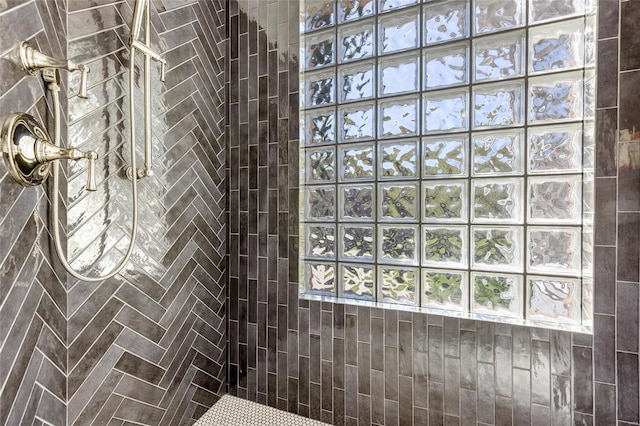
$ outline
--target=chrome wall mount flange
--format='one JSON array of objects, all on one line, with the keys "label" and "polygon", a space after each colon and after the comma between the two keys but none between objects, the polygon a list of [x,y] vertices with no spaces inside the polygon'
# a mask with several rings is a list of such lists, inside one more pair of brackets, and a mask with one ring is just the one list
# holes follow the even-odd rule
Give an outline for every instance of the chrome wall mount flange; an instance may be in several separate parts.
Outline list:
[{"label": "chrome wall mount flange", "polygon": [[48,142],[50,139],[44,127],[31,115],[24,113],[15,113],[8,116],[3,125],[1,133],[2,151],[5,164],[11,177],[17,182],[25,186],[37,186],[43,183],[49,175],[51,166],[50,162],[41,163],[36,156],[36,146],[38,141]]},{"label": "chrome wall mount flange", "polygon": [[95,162],[99,156],[93,151],[84,152],[74,148],[67,149],[53,144],[43,126],[31,115],[24,113],[13,113],[4,122],[1,133],[3,157],[10,174],[16,181],[24,186],[36,186],[42,184],[49,175],[52,161],[64,159],[77,161],[85,157],[88,161],[87,183],[85,189],[89,191],[96,191],[95,170]]}]

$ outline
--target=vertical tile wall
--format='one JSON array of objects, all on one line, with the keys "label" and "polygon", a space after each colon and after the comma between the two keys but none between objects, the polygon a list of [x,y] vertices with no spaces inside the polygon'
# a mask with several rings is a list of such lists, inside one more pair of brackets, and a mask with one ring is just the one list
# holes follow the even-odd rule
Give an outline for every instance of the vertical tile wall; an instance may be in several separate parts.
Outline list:
[{"label": "vertical tile wall", "polygon": [[[129,422],[152,425],[188,423],[202,414],[225,390],[226,367],[224,286],[226,241],[224,160],[226,8],[225,1],[192,0],[180,1],[152,0],[153,49],[163,52],[169,65],[166,85],[157,81],[159,66],[153,69],[153,89],[155,177],[139,183],[140,216],[137,246],[124,272],[100,283],[79,282],[65,274],[52,250],[46,223],[50,220],[44,188],[23,188],[12,182],[0,165],[0,390],[0,424],[120,424]],[[129,182],[122,177],[129,162],[128,57],[127,42],[134,0],[92,2],[31,0],[0,3],[1,54],[8,52],[18,40],[30,39],[45,53],[87,63],[91,67],[88,101],[76,98],[78,77],[73,74],[64,86],[65,139],[74,146],[98,151],[98,193],[87,195],[83,190],[86,164],[68,164],[61,192],[68,195],[66,210],[69,251],[75,266],[90,264],[99,256],[103,275],[119,262],[126,248],[131,220]],[[51,125],[50,103],[41,78],[28,76],[4,58],[0,62],[0,120],[12,111],[28,111]],[[138,91],[137,122],[142,120],[142,97]],[[139,72],[135,82],[139,89],[142,82]]]},{"label": "vertical tile wall", "polygon": [[634,23],[640,19],[640,1],[600,0],[599,31],[599,73],[597,130],[597,155],[595,332],[592,336],[403,312],[298,300],[298,29],[298,2],[285,0],[235,1],[229,2],[228,105],[229,248],[228,319],[229,391],[233,394],[335,424],[476,424],[614,424],[617,420],[638,425],[638,314],[640,207],[640,101],[633,94],[640,85],[640,31]]}]

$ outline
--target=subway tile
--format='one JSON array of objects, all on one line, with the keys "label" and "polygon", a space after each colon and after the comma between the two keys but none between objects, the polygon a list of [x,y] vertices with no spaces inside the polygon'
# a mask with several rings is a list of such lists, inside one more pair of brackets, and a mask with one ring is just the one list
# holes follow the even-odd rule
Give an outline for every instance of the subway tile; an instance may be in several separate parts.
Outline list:
[{"label": "subway tile", "polygon": [[508,397],[512,395],[512,344],[510,336],[496,335],[495,338],[495,391],[497,395]]},{"label": "subway tile", "polygon": [[531,425],[531,376],[530,371],[517,368],[513,368],[514,403],[513,408],[514,424],[521,425]]},{"label": "subway tile", "polygon": [[[635,212],[640,211],[640,140],[625,141],[619,141],[618,148],[618,211]],[[639,139],[640,131],[632,138]]]},{"label": "subway tile", "polygon": [[459,411],[460,399],[459,395],[460,383],[460,359],[446,356],[444,359],[444,413],[448,415],[459,416],[460,412]]},{"label": "subway tile", "polygon": [[399,405],[397,401],[387,400],[386,399],[384,403],[384,408],[385,414],[384,421],[383,425],[399,425]]},{"label": "subway tile", "polygon": [[639,390],[639,376],[638,353],[633,353],[617,352],[618,405],[618,419],[625,421],[636,423],[639,421],[639,413],[640,409],[639,404],[640,399]]},{"label": "subway tile", "polygon": [[[598,53],[599,51],[597,62],[598,71],[597,92],[597,108],[605,108],[617,106],[618,94],[618,38],[598,41]],[[626,56],[623,52],[622,56]]]},{"label": "subway tile", "polygon": [[571,379],[567,376],[552,375],[552,396],[551,415],[553,420],[553,424],[561,425],[563,424],[570,425],[572,420],[571,391]]},{"label": "subway tile", "polygon": [[513,424],[513,415],[512,402],[511,398],[496,396],[495,419],[495,425],[506,425]]},{"label": "subway tile", "polygon": [[461,330],[460,335],[460,383],[462,388],[474,390],[476,389],[477,377],[477,366],[476,355],[477,351],[476,346],[476,333],[471,331]]},{"label": "subway tile", "polygon": [[573,379],[574,399],[574,409],[585,414],[593,414],[593,352],[592,348],[575,346],[573,348],[574,375]]},{"label": "subway tile", "polygon": [[477,365],[478,371],[478,383],[477,396],[478,412],[477,414],[479,422],[483,422],[489,424],[493,424],[495,420],[495,406],[494,367],[493,365],[479,362]]},{"label": "subway tile", "polygon": [[620,62],[620,71],[640,68],[640,36],[640,32],[636,24],[640,18],[640,5],[636,1],[620,2],[620,44],[626,47],[621,51]]},{"label": "subway tile", "polygon": [[[595,198],[596,207],[595,214],[595,236],[594,241],[596,245],[615,245],[616,237],[616,217],[617,203],[616,178],[595,178],[595,189],[596,193]],[[595,256],[596,262],[600,261],[599,257]],[[598,268],[593,268],[597,271]],[[612,260],[615,262],[615,258]]]},{"label": "subway tile", "polygon": [[633,283],[619,282],[617,285],[617,292],[618,302],[616,307],[617,311],[616,322],[617,338],[617,350],[634,352],[638,352],[638,337],[640,334],[638,323],[640,321],[639,304],[639,291],[638,284]]},{"label": "subway tile", "polygon": [[462,425],[476,424],[477,415],[476,390],[462,389],[460,391],[461,423]]},{"label": "subway tile", "polygon": [[531,378],[531,396],[532,403],[542,404],[546,405],[550,404],[551,379],[550,374],[550,346],[548,342],[538,341],[532,341]]},{"label": "subway tile", "polygon": [[598,109],[596,112],[596,133],[595,137],[596,153],[596,165],[595,169],[596,177],[615,177],[617,169],[616,159],[617,153],[618,123],[618,108],[609,108],[607,109]]},{"label": "subway tile", "polygon": [[384,385],[384,373],[380,371],[371,370],[371,419],[372,423],[383,424],[385,423],[385,413],[384,406],[385,408]]},{"label": "subway tile", "polygon": [[596,246],[594,250],[595,265],[594,268],[596,285],[594,291],[594,313],[615,315],[615,305],[616,285],[615,281],[616,267],[616,251],[615,247],[602,247]]},{"label": "subway tile", "polygon": [[594,424],[612,425],[616,423],[616,390],[615,386],[596,382],[595,385],[595,407]]},{"label": "subway tile", "polygon": [[617,279],[621,281],[640,282],[640,239],[636,236],[640,235],[640,213],[618,213],[618,234],[617,267]]},{"label": "subway tile", "polygon": [[399,376],[399,417],[400,425],[411,425],[413,421],[413,386],[412,379],[409,377]]}]

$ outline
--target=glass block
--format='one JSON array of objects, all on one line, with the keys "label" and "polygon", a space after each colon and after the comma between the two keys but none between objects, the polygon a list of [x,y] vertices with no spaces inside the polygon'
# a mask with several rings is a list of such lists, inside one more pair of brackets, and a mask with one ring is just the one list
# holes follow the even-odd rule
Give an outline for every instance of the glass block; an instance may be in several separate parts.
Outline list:
[{"label": "glass block", "polygon": [[528,319],[545,321],[562,324],[580,324],[581,320],[581,280],[563,278],[530,276],[528,277],[527,300],[526,306]]},{"label": "glass block", "polygon": [[371,180],[375,178],[374,167],[374,146],[369,144],[365,145],[347,145],[339,147],[340,181],[363,180]]},{"label": "glass block", "polygon": [[450,0],[431,4],[425,5],[425,45],[431,45],[446,42],[467,37],[469,33],[469,0]]},{"label": "glass block", "polygon": [[327,263],[311,262],[307,261],[305,264],[305,279],[304,288],[306,293],[331,296],[335,296],[336,282],[335,267],[333,263]]},{"label": "glass block", "polygon": [[423,178],[447,178],[459,176],[466,176],[467,170],[467,153],[468,137],[465,135],[454,135],[456,136],[438,137],[430,137],[423,139]]},{"label": "glass block", "polygon": [[469,48],[467,42],[455,44],[448,44],[442,47],[432,48],[424,50],[425,72],[424,80],[425,86],[425,90],[463,85],[468,83],[468,54]]},{"label": "glass block", "polygon": [[335,143],[336,139],[335,112],[333,108],[329,109],[317,110],[312,110],[304,112],[305,124],[303,132],[304,134],[304,139],[308,145],[313,144]]},{"label": "glass block", "polygon": [[375,266],[371,265],[353,264],[340,264],[341,274],[339,292],[339,297],[350,298],[361,300],[375,301]]},{"label": "glass block", "polygon": [[373,261],[375,248],[374,240],[375,236],[373,225],[340,225],[341,244],[340,247],[341,258],[364,261]]},{"label": "glass block", "polygon": [[528,171],[530,174],[580,172],[582,168],[582,147],[583,133],[581,124],[568,124],[562,125],[529,128],[529,152]]},{"label": "glass block", "polygon": [[472,223],[522,223],[523,217],[523,184],[522,179],[515,178],[507,179],[503,178],[499,179],[474,179],[472,183],[473,187],[473,196]]},{"label": "glass block", "polygon": [[324,66],[334,64],[336,52],[335,35],[334,31],[330,31],[306,36],[301,42],[304,47],[302,58],[304,58],[303,68],[306,70],[316,69]]},{"label": "glass block", "polygon": [[360,104],[355,106],[345,107],[340,108],[339,113],[341,124],[341,140],[344,142],[372,139],[374,138],[375,119],[374,104]]},{"label": "glass block", "polygon": [[419,14],[414,10],[410,10],[399,14],[394,14],[386,16],[382,16],[378,19],[379,25],[379,43],[378,50],[381,55],[419,47]]},{"label": "glass block", "polygon": [[306,187],[306,213],[305,218],[308,220],[330,220],[334,218],[335,214],[335,188],[332,186],[325,186],[321,187]]},{"label": "glass block", "polygon": [[530,0],[529,4],[530,20],[530,24],[551,20],[561,19],[567,17],[581,15],[585,13],[586,0]]},{"label": "glass block", "polygon": [[397,98],[379,103],[379,138],[396,137],[405,137],[417,135],[419,131],[419,97],[406,97],[404,98]]},{"label": "glass block", "polygon": [[335,74],[332,70],[319,73],[306,73],[304,96],[302,98],[304,106],[308,107],[332,104],[335,102]]},{"label": "glass block", "polygon": [[341,23],[355,20],[373,15],[375,6],[375,0],[342,0],[338,2],[338,13]]},{"label": "glass block", "polygon": [[511,130],[496,131],[477,133],[473,134],[473,147],[472,151],[473,161],[473,176],[518,175],[523,174],[524,166],[524,130],[520,129],[509,129]]},{"label": "glass block", "polygon": [[342,102],[368,99],[374,96],[376,83],[374,68],[375,64],[369,61],[355,66],[343,67],[339,68],[340,94],[340,98]]},{"label": "glass block", "polygon": [[523,247],[522,243],[523,237],[522,227],[484,227],[474,226],[472,229],[473,254],[472,261],[472,268],[476,269],[520,272],[522,269]]},{"label": "glass block", "polygon": [[473,93],[473,125],[474,129],[506,127],[518,126],[524,124],[524,82],[521,81],[506,83],[497,83],[474,88]]},{"label": "glass block", "polygon": [[408,55],[380,58],[378,61],[380,71],[379,90],[381,96],[411,92],[417,92],[419,89],[419,55],[412,53]]},{"label": "glass block", "polygon": [[374,204],[374,189],[373,185],[340,185],[339,189],[341,196],[340,220],[348,220],[369,221],[373,220]]},{"label": "glass block", "polygon": [[383,266],[378,266],[380,285],[378,302],[388,303],[410,305],[416,305],[418,300],[416,292],[418,273],[417,268],[406,268]]},{"label": "glass block", "polygon": [[467,219],[467,180],[447,180],[446,182],[442,181],[423,181],[423,220],[426,222],[451,222],[464,223]]},{"label": "glass block", "polygon": [[374,21],[368,20],[359,22],[355,24],[346,26],[340,26],[338,30],[340,47],[340,63],[372,57],[375,51],[375,32]]},{"label": "glass block", "polygon": [[310,224],[306,226],[306,256],[313,257],[318,257],[333,258],[335,255],[335,225],[312,225]]},{"label": "glass block", "polygon": [[520,27],[524,25],[523,0],[475,0],[474,21],[474,34],[482,34],[505,30],[512,28]]},{"label": "glass block", "polygon": [[581,228],[577,227],[555,228],[551,230],[547,227],[528,227],[528,272],[559,275],[564,275],[579,276],[581,271]]},{"label": "glass block", "polygon": [[381,263],[393,263],[418,265],[417,240],[417,226],[403,225],[378,225],[379,235],[379,253],[378,258]]},{"label": "glass block", "polygon": [[525,38],[526,32],[523,30],[474,39],[473,46],[474,68],[472,73],[474,82],[490,80],[495,80],[523,76],[525,71]]},{"label": "glass block", "polygon": [[469,95],[467,90],[458,90],[441,91],[430,93],[424,96],[424,112],[425,120],[424,129],[426,134],[463,131],[468,129],[468,101]]},{"label": "glass block", "polygon": [[582,220],[582,178],[579,174],[570,176],[557,176],[552,178],[546,177],[535,177],[529,178],[528,211],[528,222],[539,224],[554,224],[558,223],[571,224],[580,224]]},{"label": "glass block", "polygon": [[419,0],[380,0],[380,4],[379,8],[380,12],[386,12],[396,10],[400,8],[409,6],[415,4],[419,2]]},{"label": "glass block", "polygon": [[566,21],[531,28],[529,34],[529,70],[530,74],[550,71],[565,70],[579,68],[584,65],[584,50],[585,46],[584,33],[584,19],[578,19],[578,20]]},{"label": "glass block", "polygon": [[379,219],[387,221],[415,221],[417,218],[417,185],[414,183],[390,183],[379,185],[380,196],[379,200],[380,214]]},{"label": "glass block", "polygon": [[309,31],[326,27],[335,24],[335,18],[334,1],[322,0],[305,0],[302,4],[300,15],[301,32]]},{"label": "glass block", "polygon": [[311,183],[332,182],[335,178],[335,151],[332,149],[324,149],[322,150],[306,150],[307,162],[307,182]]},{"label": "glass block", "polygon": [[379,175],[380,179],[391,179],[414,178],[418,177],[418,141],[412,140],[410,141],[398,141],[379,143]]},{"label": "glass block", "polygon": [[583,116],[585,120],[595,119],[596,99],[596,84],[595,71],[591,69],[592,70],[585,70],[584,77],[583,110]]},{"label": "glass block", "polygon": [[472,293],[473,297],[472,310],[473,313],[504,317],[519,318],[523,318],[522,305],[524,291],[521,277],[512,275],[500,275],[476,273],[472,273]]},{"label": "glass block", "polygon": [[584,36],[584,66],[588,68],[595,67],[597,56],[596,54],[597,50],[597,23],[596,16],[590,16],[585,19]]},{"label": "glass block", "polygon": [[468,253],[467,244],[467,226],[448,226],[426,225],[422,227],[423,235],[422,253],[423,257],[423,266],[462,268],[467,266]]},{"label": "glass block", "polygon": [[533,78],[529,79],[529,123],[533,124],[549,122],[557,122],[579,120],[583,118],[583,95],[584,85],[581,72],[573,72]]},{"label": "glass block", "polygon": [[447,310],[464,311],[468,311],[468,282],[467,273],[462,271],[454,271],[427,269],[422,269],[422,307]]}]

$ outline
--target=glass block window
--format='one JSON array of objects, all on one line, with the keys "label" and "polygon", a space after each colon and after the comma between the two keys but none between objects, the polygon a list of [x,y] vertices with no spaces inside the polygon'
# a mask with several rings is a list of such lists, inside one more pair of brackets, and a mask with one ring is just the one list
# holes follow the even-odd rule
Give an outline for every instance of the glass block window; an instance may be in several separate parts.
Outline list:
[{"label": "glass block window", "polygon": [[585,331],[591,327],[592,266],[593,130],[595,86],[595,46],[596,0],[301,0],[300,30],[301,250],[301,297],[394,307],[488,320]]}]

